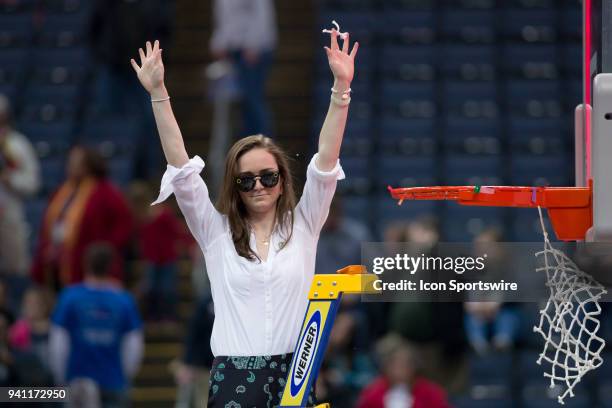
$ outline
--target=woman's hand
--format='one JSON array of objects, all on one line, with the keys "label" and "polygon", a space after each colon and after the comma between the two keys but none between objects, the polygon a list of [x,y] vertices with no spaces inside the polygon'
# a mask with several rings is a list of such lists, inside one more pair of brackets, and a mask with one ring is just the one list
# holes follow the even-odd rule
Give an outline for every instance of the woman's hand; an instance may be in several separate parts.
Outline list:
[{"label": "woman's hand", "polygon": [[164,67],[161,56],[162,51],[159,47],[159,41],[155,40],[153,47],[149,41],[146,42],[146,55],[142,48],[139,49],[140,59],[141,66],[136,63],[134,59],[131,59],[131,63],[137,75],[139,80],[145,89],[152,95],[158,91],[164,89]]},{"label": "woman's hand", "polygon": [[[331,48],[325,47],[329,64],[335,79],[335,85],[349,87],[354,75],[354,60],[359,47],[359,43],[355,43],[349,54],[349,34],[346,33],[343,43],[342,49],[340,49],[338,42],[338,31],[334,28],[331,33]],[[346,90],[343,87],[340,91]]]}]

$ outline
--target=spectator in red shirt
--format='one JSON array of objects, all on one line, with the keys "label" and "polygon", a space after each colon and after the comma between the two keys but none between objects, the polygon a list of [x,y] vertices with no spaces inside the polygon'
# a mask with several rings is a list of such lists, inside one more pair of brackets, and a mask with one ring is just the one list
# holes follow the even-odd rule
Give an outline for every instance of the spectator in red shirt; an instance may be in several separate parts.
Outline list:
[{"label": "spectator in red shirt", "polygon": [[[43,217],[31,272],[34,282],[56,289],[83,281],[84,275],[83,262],[86,249],[94,242],[103,241],[111,244],[117,254],[121,254],[129,242],[132,228],[132,218],[122,193],[109,179],[105,160],[94,150],[81,146],[76,146],[71,149],[68,158],[66,172],[66,180],[51,197]],[[115,256],[110,274],[117,283],[123,283],[123,264],[121,256]]]},{"label": "spectator in red shirt", "polygon": [[376,349],[382,374],[362,391],[357,404],[357,408],[450,408],[444,390],[439,386],[423,377],[420,373],[418,359],[411,348],[398,335],[388,335],[377,344]]},{"label": "spectator in red shirt", "polygon": [[147,319],[157,321],[174,321],[176,317],[177,289],[177,261],[180,255],[191,246],[192,241],[183,223],[175,214],[171,207],[167,205],[149,206],[153,200],[151,192],[145,184],[140,183],[132,185],[130,193],[132,209],[136,220],[137,249],[141,259],[145,261],[145,278],[143,291],[146,299],[146,309]]}]

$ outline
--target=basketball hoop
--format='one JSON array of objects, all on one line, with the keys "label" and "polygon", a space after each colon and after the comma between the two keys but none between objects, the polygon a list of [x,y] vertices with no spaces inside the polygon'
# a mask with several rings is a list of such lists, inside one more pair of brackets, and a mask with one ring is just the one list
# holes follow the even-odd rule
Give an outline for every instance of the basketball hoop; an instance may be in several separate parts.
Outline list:
[{"label": "basketball hoop", "polygon": [[535,271],[546,273],[546,285],[549,289],[549,298],[540,313],[540,322],[533,330],[542,336],[545,342],[544,348],[537,361],[551,366],[545,369],[544,376],[550,379],[551,389],[560,383],[566,387],[557,399],[561,405],[567,396],[574,397],[574,388],[586,373],[600,366],[603,361],[601,354],[606,342],[597,335],[600,325],[598,318],[601,311],[598,301],[607,292],[601,284],[577,267],[569,257],[552,246],[544,224],[542,208],[546,208],[557,237],[565,241],[577,241],[584,240],[589,229],[593,225],[592,182],[588,187],[536,187],[514,186],[449,186],[398,188],[388,187],[390,194],[400,205],[406,200],[440,200],[455,201],[462,205],[538,208],[544,240],[544,250],[536,253],[536,257],[542,257],[545,265]]},{"label": "basketball hoop", "polygon": [[592,187],[536,187],[514,186],[438,186],[434,187],[388,188],[392,197],[397,200],[400,205],[406,200],[440,200],[455,201],[461,205],[535,208],[542,207],[548,209],[548,214],[558,239],[564,241],[573,241],[584,240],[588,229],[592,226]]}]

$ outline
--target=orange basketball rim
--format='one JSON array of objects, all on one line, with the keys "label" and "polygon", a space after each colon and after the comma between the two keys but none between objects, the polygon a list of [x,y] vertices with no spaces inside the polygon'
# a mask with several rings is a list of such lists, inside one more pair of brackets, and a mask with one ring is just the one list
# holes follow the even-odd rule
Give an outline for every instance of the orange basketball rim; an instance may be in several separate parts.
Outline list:
[{"label": "orange basketball rim", "polygon": [[575,241],[584,240],[588,229],[593,225],[592,182],[588,187],[539,187],[517,186],[448,186],[397,188],[388,187],[392,197],[399,200],[398,205],[402,204],[404,200],[440,200],[455,201],[461,205],[478,206],[490,206],[503,207],[546,208],[554,230],[558,239],[564,241]]}]

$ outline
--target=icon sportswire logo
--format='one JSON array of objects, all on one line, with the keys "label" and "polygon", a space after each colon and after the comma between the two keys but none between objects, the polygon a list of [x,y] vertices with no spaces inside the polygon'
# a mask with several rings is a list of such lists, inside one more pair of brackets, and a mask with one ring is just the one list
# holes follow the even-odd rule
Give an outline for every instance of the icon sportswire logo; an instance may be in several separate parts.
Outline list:
[{"label": "icon sportswire logo", "polygon": [[313,362],[315,352],[318,342],[320,333],[321,315],[320,311],[316,311],[311,317],[307,324],[302,337],[299,341],[297,351],[296,358],[291,375],[291,394],[294,398],[298,394],[304,382]]}]

